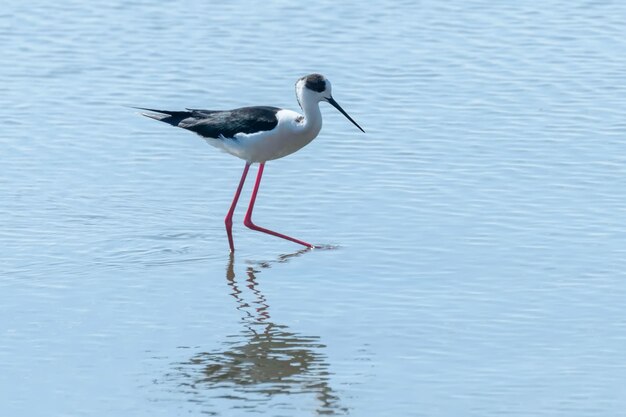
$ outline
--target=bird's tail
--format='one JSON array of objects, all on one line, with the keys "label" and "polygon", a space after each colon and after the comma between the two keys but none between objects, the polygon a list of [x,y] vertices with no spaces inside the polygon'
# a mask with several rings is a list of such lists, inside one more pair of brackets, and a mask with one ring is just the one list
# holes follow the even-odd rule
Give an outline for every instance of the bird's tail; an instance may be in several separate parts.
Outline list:
[{"label": "bird's tail", "polygon": [[193,114],[189,111],[172,111],[152,109],[147,108],[135,107],[131,107],[140,110],[144,110],[151,113],[142,112],[141,114],[146,117],[150,118],[170,124],[174,126],[178,126],[181,121],[191,116]]}]

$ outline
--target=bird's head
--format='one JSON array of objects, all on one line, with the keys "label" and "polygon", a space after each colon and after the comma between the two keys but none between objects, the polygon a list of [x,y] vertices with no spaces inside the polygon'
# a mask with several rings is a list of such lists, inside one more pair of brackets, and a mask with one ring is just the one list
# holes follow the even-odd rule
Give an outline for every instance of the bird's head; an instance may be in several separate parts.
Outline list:
[{"label": "bird's head", "polygon": [[365,132],[341,107],[332,97],[332,87],[330,81],[320,74],[310,74],[299,79],[296,83],[296,96],[301,108],[303,108],[304,103],[312,103],[316,104],[323,101],[327,102],[334,107],[363,132]]}]

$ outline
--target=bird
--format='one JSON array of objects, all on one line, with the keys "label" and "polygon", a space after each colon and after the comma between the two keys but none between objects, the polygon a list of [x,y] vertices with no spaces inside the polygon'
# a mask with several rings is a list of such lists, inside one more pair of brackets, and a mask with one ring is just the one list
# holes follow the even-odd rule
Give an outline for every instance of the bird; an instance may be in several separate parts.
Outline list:
[{"label": "bird", "polygon": [[316,246],[304,241],[256,225],[251,219],[260,184],[266,162],[285,157],[303,148],[317,137],[322,127],[322,118],[319,103],[326,102],[333,106],[361,131],[365,133],[362,127],[348,115],[332,96],[332,87],[330,81],[323,75],[315,73],[300,77],[295,83],[296,97],[303,114],[291,110],[268,106],[254,106],[237,108],[232,110],[204,110],[187,108],[183,111],[170,111],[139,107],[135,109],[143,110],[142,115],[198,134],[211,145],[245,161],[245,166],[229,210],[224,220],[231,254],[235,252],[232,230],[234,212],[251,165],[257,163],[259,166],[249,205],[244,220],[244,225],[250,229],[285,239],[312,249]]}]

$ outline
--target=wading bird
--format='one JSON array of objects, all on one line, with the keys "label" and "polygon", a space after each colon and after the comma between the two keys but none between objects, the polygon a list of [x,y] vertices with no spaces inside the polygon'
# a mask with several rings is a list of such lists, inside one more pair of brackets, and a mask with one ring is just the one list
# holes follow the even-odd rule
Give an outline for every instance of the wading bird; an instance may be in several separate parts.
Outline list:
[{"label": "wading bird", "polygon": [[284,157],[297,151],[311,142],[320,132],[322,125],[322,118],[319,106],[319,102],[327,102],[333,106],[364,133],[362,128],[347,114],[333,98],[331,92],[331,82],[320,74],[310,74],[299,79],[296,83],[296,97],[304,114],[281,108],[265,106],[246,107],[225,111],[190,109],[183,111],[172,111],[138,108],[150,112],[141,114],[147,117],[197,133],[210,144],[245,161],[244,170],[230,208],[225,218],[226,229],[231,253],[235,250],[232,234],[232,218],[250,166],[254,163],[259,163],[259,169],[244,223],[248,228],[282,238],[310,248],[315,245],[255,225],[252,220],[252,213],[266,162]]}]

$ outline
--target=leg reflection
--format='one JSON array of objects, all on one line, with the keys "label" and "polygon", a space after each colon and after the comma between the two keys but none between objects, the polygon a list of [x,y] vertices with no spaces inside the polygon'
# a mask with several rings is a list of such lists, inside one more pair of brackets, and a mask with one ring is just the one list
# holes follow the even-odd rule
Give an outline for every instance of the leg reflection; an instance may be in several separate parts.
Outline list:
[{"label": "leg reflection", "polygon": [[[275,323],[271,319],[269,303],[259,287],[257,276],[260,271],[251,266],[247,266],[244,280],[238,281],[235,271],[234,258],[232,254],[225,272],[231,296],[235,299],[237,310],[241,312],[242,329],[236,334],[229,336],[221,349],[197,353],[187,362],[179,364],[179,371],[191,379],[185,386],[192,389],[196,394],[194,402],[203,397],[207,403],[215,403],[215,398],[228,398],[233,408],[247,408],[262,413],[273,404],[285,404],[295,400],[301,405],[299,400],[292,395],[312,395],[315,400],[315,413],[320,414],[345,414],[348,410],[339,404],[339,399],[331,387],[329,365],[324,350],[326,346],[322,344],[317,336],[306,336],[290,330],[288,326]],[[285,255],[268,263],[284,262],[309,250],[304,250],[293,254]]]}]

